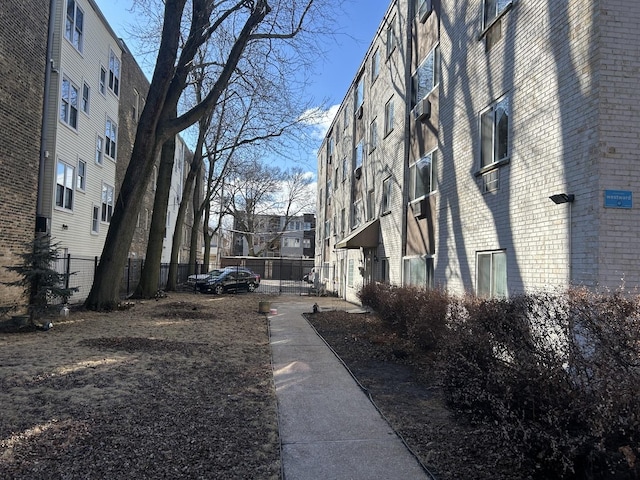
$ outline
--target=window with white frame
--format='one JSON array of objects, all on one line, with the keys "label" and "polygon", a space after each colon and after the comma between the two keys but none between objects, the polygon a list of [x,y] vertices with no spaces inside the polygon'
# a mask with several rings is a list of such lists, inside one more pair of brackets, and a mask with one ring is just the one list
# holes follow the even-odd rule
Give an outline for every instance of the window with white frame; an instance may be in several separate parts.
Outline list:
[{"label": "window with white frame", "polygon": [[71,127],[77,130],[78,122],[78,98],[79,92],[77,87],[65,76],[62,81],[61,92],[60,119]]},{"label": "window with white frame", "polygon": [[376,79],[379,75],[380,69],[380,55],[379,48],[376,48],[376,49],[372,56],[371,63],[372,81]]},{"label": "window with white frame", "polygon": [[99,134],[96,138],[96,147],[95,160],[96,164],[101,165],[103,164],[104,141],[104,140]]},{"label": "window with white frame", "polygon": [[99,233],[100,229],[100,208],[99,206],[94,204],[92,207],[92,214],[91,231],[94,235],[95,234]]},{"label": "window with white frame", "polygon": [[483,168],[508,159],[510,154],[509,147],[509,133],[510,103],[508,97],[504,97],[480,114],[481,153],[480,167]]},{"label": "window with white frame", "polygon": [[309,238],[304,238],[303,241],[303,247],[304,249],[308,249],[311,248],[311,239]]},{"label": "window with white frame", "polygon": [[415,12],[417,17],[423,22],[427,15],[431,10],[431,0],[415,0]]},{"label": "window with white frame", "polygon": [[440,72],[439,46],[435,46],[429,53],[420,65],[412,77],[412,107],[414,106],[429,94],[439,82]]},{"label": "window with white frame", "polygon": [[372,152],[377,146],[378,142],[377,123],[377,119],[375,119],[371,122],[370,126],[369,143],[369,151]]},{"label": "window with white frame", "polygon": [[389,134],[393,130],[394,126],[394,110],[393,97],[385,105],[385,136]]},{"label": "window with white frame", "polygon": [[383,180],[382,191],[382,196],[381,213],[385,213],[391,211],[391,191],[392,185],[391,176]]},{"label": "window with white frame", "polygon": [[104,96],[106,93],[106,70],[105,68],[101,66],[99,81],[99,87],[100,91]]},{"label": "window with white frame", "polygon": [[388,58],[396,47],[396,39],[394,26],[395,22],[395,16],[389,23],[386,30],[386,49],[387,56]]},{"label": "window with white frame", "polygon": [[435,178],[437,163],[437,149],[421,158],[410,166],[409,193],[409,197],[410,201],[418,199],[427,195],[436,190],[436,185]]},{"label": "window with white frame", "polygon": [[483,297],[507,297],[507,265],[506,252],[502,250],[497,251],[477,252],[476,256],[477,260],[476,275],[477,295]]},{"label": "window with white frame", "polygon": [[82,101],[81,106],[84,113],[89,114],[90,100],[90,88],[89,86],[85,81],[83,85],[82,97]]},{"label": "window with white frame", "polygon": [[296,238],[286,237],[284,239],[284,247],[287,248],[299,248],[300,246],[300,238]]},{"label": "window with white frame", "polygon": [[364,79],[365,77],[363,73],[358,80],[354,94],[355,92],[354,110],[357,112],[359,108],[363,105],[364,101],[364,96],[365,92],[364,85]]},{"label": "window with white frame", "polygon": [[77,169],[77,180],[76,189],[83,191],[86,189],[86,162],[79,159]]},{"label": "window with white frame", "polygon": [[366,201],[367,199],[366,217],[367,221],[373,220],[375,216],[375,191],[372,189],[367,192],[367,193]]},{"label": "window with white frame", "polygon": [[73,210],[74,190],[74,168],[62,161],[58,160],[56,174],[56,207],[68,210]]},{"label": "window with white frame", "polygon": [[424,288],[433,288],[433,271],[434,267],[433,262],[433,258],[428,256],[412,256],[403,258],[403,284],[406,286],[414,286]]},{"label": "window with white frame", "polygon": [[109,88],[115,95],[119,95],[120,71],[120,60],[111,49],[109,59]]},{"label": "window with white frame", "polygon": [[83,48],[83,32],[84,14],[83,12],[74,0],[67,0],[65,27],[65,37],[78,51],[82,52]]},{"label": "window with white frame", "polygon": [[353,205],[352,220],[352,228],[355,228],[359,226],[362,222],[362,202],[361,200],[357,200]]},{"label": "window with white frame", "polygon": [[363,162],[363,142],[361,139],[356,146],[355,149],[355,167],[358,168],[362,166]]},{"label": "window with white frame", "polygon": [[114,187],[107,184],[103,183],[102,187],[101,208],[101,221],[106,223],[110,223],[113,212],[114,200]]},{"label": "window with white frame", "polygon": [[107,116],[105,131],[105,155],[110,158],[114,160],[116,159],[116,152],[117,130],[117,124],[111,119]]},{"label": "window with white frame", "polygon": [[483,27],[486,28],[512,3],[512,0],[484,0],[483,11]]}]

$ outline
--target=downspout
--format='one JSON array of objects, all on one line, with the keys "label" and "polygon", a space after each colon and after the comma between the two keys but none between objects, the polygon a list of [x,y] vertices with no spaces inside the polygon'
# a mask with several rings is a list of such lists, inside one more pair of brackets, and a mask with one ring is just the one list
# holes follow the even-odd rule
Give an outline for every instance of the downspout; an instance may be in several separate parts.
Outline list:
[{"label": "downspout", "polygon": [[409,163],[411,120],[411,101],[410,103],[412,83],[411,79],[413,43],[413,25],[414,23],[413,6],[415,2],[407,1],[407,27],[405,30],[406,34],[405,73],[404,71],[405,79],[405,115],[403,147],[403,173],[402,196],[403,205],[402,208],[402,236],[401,261],[401,285],[404,285],[404,260],[407,250],[408,220],[409,208],[408,204],[409,198]]},{"label": "downspout", "polygon": [[46,163],[48,156],[48,152],[46,149],[46,143],[48,132],[48,122],[51,76],[53,65],[53,42],[55,26],[55,22],[56,0],[50,0],[48,30],[46,53],[43,103],[40,147],[37,196],[36,213],[36,225],[39,226],[38,221],[41,217],[45,219],[44,231],[40,228],[36,228],[42,233],[48,233],[49,230],[48,217],[44,215],[43,201],[43,197]]}]

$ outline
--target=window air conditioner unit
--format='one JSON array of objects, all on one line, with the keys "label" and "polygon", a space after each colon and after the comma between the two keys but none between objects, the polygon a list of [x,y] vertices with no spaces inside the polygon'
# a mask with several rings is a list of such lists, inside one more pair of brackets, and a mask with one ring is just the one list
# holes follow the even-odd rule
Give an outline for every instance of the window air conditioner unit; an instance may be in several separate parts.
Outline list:
[{"label": "window air conditioner unit", "polygon": [[411,206],[414,218],[419,219],[426,218],[427,214],[427,210],[429,207],[425,198],[411,204]]},{"label": "window air conditioner unit", "polygon": [[362,118],[363,114],[363,105],[360,105],[358,109],[357,110],[356,114],[358,119]]},{"label": "window air conditioner unit", "polygon": [[414,117],[416,121],[421,121],[430,118],[431,110],[431,105],[428,99],[424,98],[418,102],[414,108],[413,113],[414,113]]},{"label": "window air conditioner unit", "polygon": [[360,166],[354,170],[354,175],[356,179],[360,179],[362,175],[362,167]]},{"label": "window air conditioner unit", "polygon": [[432,1],[430,0],[425,0],[420,3],[419,8],[418,15],[420,23],[424,23],[428,17],[432,10]]}]

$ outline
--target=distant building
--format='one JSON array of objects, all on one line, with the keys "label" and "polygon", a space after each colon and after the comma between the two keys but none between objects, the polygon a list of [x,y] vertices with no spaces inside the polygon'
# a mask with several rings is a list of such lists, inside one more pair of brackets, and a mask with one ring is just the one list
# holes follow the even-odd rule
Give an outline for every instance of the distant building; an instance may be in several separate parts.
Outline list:
[{"label": "distant building", "polygon": [[[285,216],[271,215],[257,215],[254,221],[253,244],[253,251],[261,257],[281,257],[314,258],[315,244],[315,214],[305,214],[287,219]],[[234,227],[233,244],[233,255],[240,256],[247,256],[250,249],[245,237],[238,229]]]}]

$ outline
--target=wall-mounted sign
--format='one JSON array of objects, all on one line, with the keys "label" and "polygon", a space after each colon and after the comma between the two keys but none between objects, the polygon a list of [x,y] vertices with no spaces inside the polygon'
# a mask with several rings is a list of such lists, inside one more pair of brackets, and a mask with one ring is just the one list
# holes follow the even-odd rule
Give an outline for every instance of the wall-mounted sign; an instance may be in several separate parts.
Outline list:
[{"label": "wall-mounted sign", "polygon": [[632,209],[632,191],[612,190],[604,190],[604,208],[611,208]]}]

